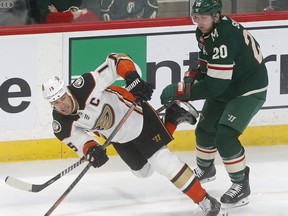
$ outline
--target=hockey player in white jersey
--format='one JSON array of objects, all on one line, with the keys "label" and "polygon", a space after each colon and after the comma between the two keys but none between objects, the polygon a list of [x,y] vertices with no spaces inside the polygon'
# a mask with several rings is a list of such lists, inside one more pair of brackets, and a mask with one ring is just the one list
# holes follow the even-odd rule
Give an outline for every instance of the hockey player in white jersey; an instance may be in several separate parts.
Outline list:
[{"label": "hockey player in white jersey", "polygon": [[[195,124],[196,120],[192,114],[175,104],[167,108],[164,124],[156,112],[146,101],[150,100],[152,95],[153,91],[149,84],[142,80],[137,72],[135,64],[127,54],[113,53],[106,58],[105,62],[92,72],[85,73],[68,86],[66,87],[63,80],[57,77],[51,78],[42,85],[43,96],[53,106],[53,122],[52,124],[55,136],[66,144],[76,152],[80,157],[85,156],[88,161],[95,167],[100,167],[108,161],[105,149],[104,151],[95,137],[100,136],[107,139],[136,98],[141,99],[132,113],[112,140],[112,144],[122,159],[131,169],[133,173],[138,177],[148,177],[155,171],[164,176],[174,184],[179,189],[201,207],[204,215],[208,216],[225,215],[221,210],[221,204],[214,198],[206,193],[191,168],[167,148],[167,144],[173,139],[172,135],[178,123],[187,121],[191,124]],[[126,88],[112,85],[119,76],[125,79],[126,83]]]}]

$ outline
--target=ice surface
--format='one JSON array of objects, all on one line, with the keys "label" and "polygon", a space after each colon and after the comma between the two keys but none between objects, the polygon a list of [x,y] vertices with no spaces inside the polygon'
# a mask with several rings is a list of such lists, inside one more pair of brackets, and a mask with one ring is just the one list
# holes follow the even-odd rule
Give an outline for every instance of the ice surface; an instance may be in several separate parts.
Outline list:
[{"label": "ice surface", "polygon": [[[71,192],[51,215],[66,216],[183,216],[201,215],[197,206],[165,178],[156,173],[146,179],[140,179],[134,176],[118,156],[111,157],[106,165],[98,169],[91,168]],[[18,190],[7,185],[3,180],[9,175],[31,183],[42,184],[78,160],[79,159],[67,159],[62,160],[10,163],[0,163],[0,189],[1,193],[0,210],[0,216],[37,216],[44,215],[70,185],[86,165],[83,164],[42,191],[35,193]],[[246,206],[229,210],[229,216],[288,216],[288,145],[282,146],[252,147],[246,147],[247,164],[251,167],[250,180],[252,193],[249,199],[250,203]],[[228,176],[218,154],[216,162],[217,174],[216,180],[203,185],[211,195],[219,199],[224,192],[231,186]],[[195,163],[195,152],[176,152],[182,160],[194,167]]]}]

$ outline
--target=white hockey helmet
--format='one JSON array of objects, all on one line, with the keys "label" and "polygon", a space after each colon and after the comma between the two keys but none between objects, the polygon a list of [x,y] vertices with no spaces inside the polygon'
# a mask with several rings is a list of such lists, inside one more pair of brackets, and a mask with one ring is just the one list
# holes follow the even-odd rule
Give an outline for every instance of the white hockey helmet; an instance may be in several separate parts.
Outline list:
[{"label": "white hockey helmet", "polygon": [[42,91],[44,98],[50,102],[50,103],[55,101],[61,97],[67,92],[67,88],[63,80],[56,76],[54,76],[42,84]]}]

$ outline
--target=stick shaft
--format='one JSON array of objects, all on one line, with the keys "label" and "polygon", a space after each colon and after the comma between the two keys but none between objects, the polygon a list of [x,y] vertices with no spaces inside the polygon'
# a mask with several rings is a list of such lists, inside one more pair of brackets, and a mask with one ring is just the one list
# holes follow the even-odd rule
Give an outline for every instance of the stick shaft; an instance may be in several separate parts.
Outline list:
[{"label": "stick shaft", "polygon": [[83,157],[75,163],[70,166],[50,179],[44,183],[42,184],[36,184],[25,182],[11,176],[7,176],[5,180],[5,183],[12,187],[22,190],[32,192],[37,192],[41,191],[56,181],[61,178],[65,175],[73,170],[77,167],[84,162],[84,157]]},{"label": "stick shaft", "polygon": [[90,168],[93,165],[90,163],[88,163],[81,173],[77,176],[77,177],[73,182],[66,190],[62,195],[54,204],[47,212],[45,215],[46,216],[52,215],[51,214],[65,198],[72,190],[81,179],[86,173]]}]

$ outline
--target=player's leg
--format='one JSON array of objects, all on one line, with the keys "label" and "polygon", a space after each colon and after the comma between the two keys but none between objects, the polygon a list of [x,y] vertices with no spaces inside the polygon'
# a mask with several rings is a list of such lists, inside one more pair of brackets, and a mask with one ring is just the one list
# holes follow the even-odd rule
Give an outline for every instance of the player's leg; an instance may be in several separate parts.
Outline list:
[{"label": "player's leg", "polygon": [[217,150],[215,143],[216,130],[218,122],[222,114],[225,107],[226,103],[220,102],[213,100],[209,99],[205,101],[202,111],[203,118],[198,124],[195,131],[196,139],[196,156],[197,168],[193,169],[195,173],[202,183],[208,182],[212,181],[216,179],[216,171],[214,163],[214,160],[216,156]]},{"label": "player's leg", "polygon": [[201,185],[200,181],[194,174],[191,168],[185,163],[180,160],[177,155],[173,153],[165,146],[164,146],[153,154],[148,160],[154,170],[160,174],[164,176],[172,182],[174,186],[180,190],[197,204],[199,205],[205,215],[209,215],[213,216],[220,215],[225,215],[221,209],[221,205],[216,199],[209,195],[206,191]]},{"label": "player's leg", "polygon": [[151,166],[148,162],[146,158],[142,155],[132,142],[128,142],[128,143],[121,144],[117,143],[113,143],[113,146],[119,155],[122,160],[129,166],[131,170],[134,175],[141,178],[145,178],[150,176],[152,175],[154,171]]},{"label": "player's leg", "polygon": [[248,204],[248,196],[250,195],[249,176],[249,167],[246,166],[245,151],[238,138],[241,134],[241,133],[230,127],[220,124],[217,131],[216,140],[218,151],[223,161],[226,171],[227,171],[231,181],[232,181],[232,185],[227,191],[221,198],[222,203],[224,208],[228,208],[240,206]]},{"label": "player's leg", "polygon": [[156,113],[149,107],[144,105],[143,107],[144,119],[144,124],[143,129],[139,137],[133,141],[135,145],[139,150],[142,154],[148,161],[151,166],[155,171],[164,176],[169,180],[180,190],[189,197],[202,208],[202,211],[207,215],[218,215],[220,211],[221,204],[217,200],[210,196],[206,193],[205,189],[203,189],[198,178],[194,174],[191,168],[185,163],[180,160],[177,155],[173,153],[168,149],[166,145],[172,140],[171,136]]},{"label": "player's leg", "polygon": [[239,97],[228,103],[219,122],[219,123],[216,135],[216,143],[218,151],[222,158],[223,162],[232,182],[232,186],[228,190],[221,198],[224,207],[228,208],[240,206],[248,204],[248,196],[250,195],[249,174],[250,169],[246,165],[245,154],[245,150],[240,141],[239,142],[239,137],[243,132],[255,114],[257,113],[264,103],[265,93],[259,93],[261,94]]}]

